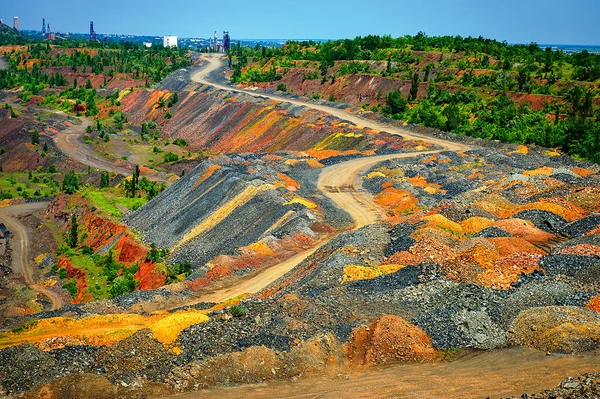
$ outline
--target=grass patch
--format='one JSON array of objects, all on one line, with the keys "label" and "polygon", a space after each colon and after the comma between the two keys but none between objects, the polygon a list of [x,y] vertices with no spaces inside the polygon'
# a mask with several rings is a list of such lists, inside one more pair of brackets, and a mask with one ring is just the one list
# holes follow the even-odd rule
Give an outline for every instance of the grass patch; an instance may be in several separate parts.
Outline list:
[{"label": "grass patch", "polygon": [[11,198],[33,198],[55,196],[60,192],[60,185],[57,181],[58,173],[43,173],[33,172],[30,174],[27,172],[20,172],[18,173],[2,173],[0,177],[0,199]]},{"label": "grass patch", "polygon": [[142,206],[149,201],[145,198],[131,198],[125,197],[123,190],[119,188],[102,189],[92,188],[86,188],[81,193],[82,196],[88,198],[91,202],[92,205],[110,215],[120,219],[122,217],[122,213],[120,209],[126,208],[130,210],[135,210]]}]

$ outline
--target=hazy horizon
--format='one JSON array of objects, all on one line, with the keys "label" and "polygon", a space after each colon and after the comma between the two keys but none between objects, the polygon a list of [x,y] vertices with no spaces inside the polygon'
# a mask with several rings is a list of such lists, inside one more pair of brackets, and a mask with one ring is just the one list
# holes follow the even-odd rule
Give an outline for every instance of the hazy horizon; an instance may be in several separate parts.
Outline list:
[{"label": "hazy horizon", "polygon": [[0,10],[0,17],[11,27],[13,16],[19,16],[20,30],[41,30],[43,17],[51,26],[53,31],[83,33],[89,32],[89,22],[93,19],[96,32],[100,34],[151,36],[173,35],[189,38],[209,38],[216,29],[219,36],[227,29],[234,38],[262,40],[330,40],[369,35],[390,35],[396,37],[423,31],[430,36],[442,35],[484,37],[514,44],[531,42],[560,45],[597,45],[600,37],[600,25],[595,22],[600,12],[600,4],[594,0],[575,0],[568,3],[558,0],[533,0],[526,2],[514,0],[494,0],[484,3],[467,0],[456,0],[451,4],[445,1],[424,1],[417,4],[403,0],[391,4],[382,0],[374,0],[367,4],[353,0],[320,2],[316,0],[298,2],[267,0],[250,3],[239,0],[224,0],[217,2],[180,1],[169,7],[156,0],[122,2],[114,0],[106,0],[101,3],[86,2],[76,7],[65,0],[56,0],[48,4],[37,0],[9,0]]}]

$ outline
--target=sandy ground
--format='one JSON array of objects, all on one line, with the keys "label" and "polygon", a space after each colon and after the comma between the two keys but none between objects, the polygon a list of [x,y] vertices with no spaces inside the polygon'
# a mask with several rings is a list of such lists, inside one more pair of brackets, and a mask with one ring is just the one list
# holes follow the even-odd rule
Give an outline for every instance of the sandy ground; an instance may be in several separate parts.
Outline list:
[{"label": "sandy ground", "polygon": [[22,274],[27,285],[34,290],[48,297],[52,304],[52,311],[59,308],[64,304],[59,295],[42,287],[36,283],[33,277],[32,267],[29,261],[29,256],[28,251],[30,246],[29,241],[29,235],[27,229],[17,217],[26,215],[43,210],[47,207],[48,202],[40,202],[27,204],[8,206],[10,207],[0,208],[0,222],[4,223],[11,234],[10,245],[13,251],[12,262],[13,272]]},{"label": "sandy ground", "polygon": [[220,398],[225,399],[265,399],[270,398],[319,399],[378,398],[415,399],[457,399],[496,398],[511,396],[519,397],[525,392],[538,392],[555,387],[566,377],[596,371],[600,362],[600,355],[598,351],[582,356],[547,356],[542,352],[524,348],[512,348],[493,351],[471,353],[452,362],[395,364],[384,367],[372,368],[365,368],[355,371],[332,375],[307,376],[299,379],[295,382],[282,381],[228,388],[217,388],[173,396],[171,398],[188,399]]}]

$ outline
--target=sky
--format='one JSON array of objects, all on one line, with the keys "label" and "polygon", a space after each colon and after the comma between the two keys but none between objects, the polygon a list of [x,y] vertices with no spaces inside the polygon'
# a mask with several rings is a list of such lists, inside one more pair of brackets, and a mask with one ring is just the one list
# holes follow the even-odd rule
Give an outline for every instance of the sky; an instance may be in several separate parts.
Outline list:
[{"label": "sky", "polygon": [[182,37],[210,37],[215,30],[221,35],[224,30],[229,30],[233,39],[327,39],[350,38],[371,34],[401,36],[422,31],[430,36],[441,35],[481,36],[511,43],[568,44],[600,44],[600,0],[339,0],[173,0],[169,1],[147,0],[0,0],[0,17],[11,26],[13,16],[19,16],[20,29],[41,30],[43,17],[50,23],[54,32],[89,32],[89,23],[92,19],[97,33],[113,33],[143,35],[174,35]]}]

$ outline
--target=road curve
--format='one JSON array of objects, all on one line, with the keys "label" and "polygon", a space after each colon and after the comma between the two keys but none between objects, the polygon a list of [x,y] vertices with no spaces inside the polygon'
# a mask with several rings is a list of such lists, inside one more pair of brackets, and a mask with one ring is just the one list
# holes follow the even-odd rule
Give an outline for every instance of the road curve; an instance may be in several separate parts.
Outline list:
[{"label": "road curve", "polygon": [[23,274],[25,282],[29,287],[49,298],[52,304],[52,311],[59,308],[64,304],[59,295],[43,287],[36,283],[33,277],[32,266],[30,265],[28,252],[29,246],[29,236],[26,228],[17,217],[31,214],[43,210],[48,206],[49,202],[37,202],[0,208],[0,222],[4,223],[11,234],[10,245],[13,250],[12,256],[13,272]]},{"label": "road curve", "polygon": [[[53,139],[58,148],[67,156],[83,164],[96,169],[101,169],[117,173],[128,177],[132,172],[125,168],[121,167],[110,161],[103,159],[96,154],[93,149],[81,141],[87,127],[91,125],[92,121],[86,118],[80,117],[82,124],[76,124],[64,130],[53,136]],[[62,112],[56,111],[57,114],[62,114]]]},{"label": "road curve", "polygon": [[[362,189],[361,176],[368,170],[379,163],[393,159],[406,158],[439,152],[444,150],[411,153],[389,154],[355,159],[323,168],[318,179],[317,186],[320,191],[353,218],[355,229],[374,223],[386,217],[386,212],[374,203],[370,194]],[[219,89],[244,93],[257,97],[264,97],[279,101],[307,107],[332,115],[357,125],[362,126],[415,140],[421,140],[435,144],[449,150],[460,152],[470,149],[469,146],[402,130],[396,127],[365,119],[336,108],[287,98],[271,94],[257,93],[249,90],[239,89],[209,81],[207,77],[221,66],[220,60],[213,55],[202,56],[208,63],[204,68],[192,74],[192,80],[198,83],[209,85]],[[193,304],[203,302],[220,302],[247,293],[257,293],[294,268],[336,236],[332,235],[323,239],[313,247],[271,267],[257,271],[238,280],[233,285],[221,287],[203,293],[186,304]]]}]

